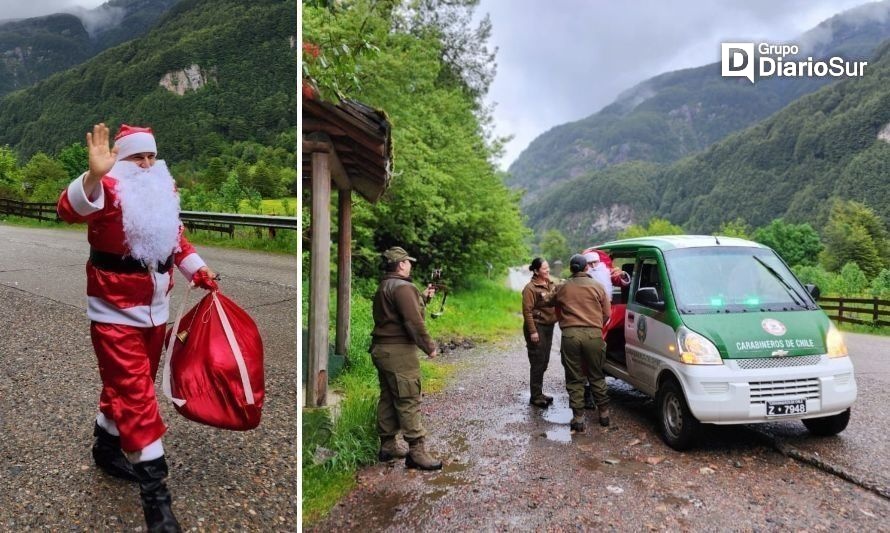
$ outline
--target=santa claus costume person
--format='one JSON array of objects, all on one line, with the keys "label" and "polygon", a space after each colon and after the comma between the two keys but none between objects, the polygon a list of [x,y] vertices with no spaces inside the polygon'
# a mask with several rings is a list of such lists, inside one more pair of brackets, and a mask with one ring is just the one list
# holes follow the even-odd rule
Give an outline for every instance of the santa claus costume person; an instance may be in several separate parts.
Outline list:
[{"label": "santa claus costume person", "polygon": [[88,305],[87,314],[91,321],[91,337],[102,383],[92,451],[97,466],[110,475],[139,483],[143,510],[149,531],[181,531],[171,508],[171,497],[165,482],[168,470],[161,438],[167,429],[160,416],[154,388],[169,312],[169,298],[173,285],[172,266],[176,266],[187,279],[208,290],[216,290],[215,276],[185,237],[179,217],[179,198],[172,178],[164,161],[156,159],[157,147],[151,129],[122,125],[111,149],[108,128],[100,122],[85,136],[89,153],[89,170],[73,181],[61,195],[57,208],[60,218],[68,223],[87,223],[90,255],[86,265]]}]

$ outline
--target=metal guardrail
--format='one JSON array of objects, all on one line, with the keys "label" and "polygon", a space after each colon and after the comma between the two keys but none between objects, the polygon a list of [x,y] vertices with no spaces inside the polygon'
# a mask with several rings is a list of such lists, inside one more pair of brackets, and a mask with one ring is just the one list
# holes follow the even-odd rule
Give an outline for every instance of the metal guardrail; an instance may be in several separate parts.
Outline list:
[{"label": "metal guardrail", "polygon": [[207,212],[182,211],[179,216],[184,223],[188,221],[199,223],[222,224],[230,224],[238,226],[250,226],[268,228],[289,229],[298,230],[298,219],[295,217],[243,214],[234,214]]},{"label": "metal guardrail", "polygon": [[[227,229],[221,229],[230,226],[243,226],[276,229],[298,230],[298,219],[294,217],[262,215],[221,213],[190,211],[182,211],[179,216],[185,225],[192,225],[199,229],[209,229],[213,231],[222,231],[232,234]],[[0,214],[7,214],[50,221],[58,221],[55,203],[32,203],[0,198]]]}]

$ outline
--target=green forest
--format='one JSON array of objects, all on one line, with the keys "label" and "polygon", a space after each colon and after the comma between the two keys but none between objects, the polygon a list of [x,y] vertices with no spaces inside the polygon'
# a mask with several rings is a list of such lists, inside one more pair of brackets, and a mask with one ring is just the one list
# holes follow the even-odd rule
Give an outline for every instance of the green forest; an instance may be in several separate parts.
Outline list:
[{"label": "green forest", "polygon": [[[304,80],[317,86],[323,97],[335,101],[346,96],[385,111],[392,123],[393,183],[378,203],[357,202],[354,209],[354,262],[358,277],[375,279],[380,273],[380,252],[391,245],[402,245],[418,260],[418,276],[436,266],[458,286],[472,275],[487,274],[490,267],[498,271],[527,259],[526,231],[519,209],[519,195],[507,189],[493,163],[501,145],[485,129],[490,118],[481,101],[494,74],[494,63],[486,45],[490,25],[471,28],[468,23],[476,0],[413,2],[358,1],[343,5],[309,1],[303,4]],[[308,221],[308,196],[304,189],[304,228]]]},{"label": "green forest", "polygon": [[[93,124],[103,121],[115,130],[121,122],[152,127],[159,144],[159,158],[168,162],[181,190],[183,209],[237,212],[244,199],[255,205],[265,198],[292,196],[296,188],[296,99],[294,76],[298,66],[295,40],[296,3],[291,0],[260,0],[246,3],[234,0],[181,0],[164,13],[148,34],[106,50],[78,65],[27,88],[0,98],[0,196],[33,201],[54,201],[68,181],[86,169],[84,139]],[[176,93],[160,83],[166,76],[190,68],[200,74],[203,84]],[[153,9],[151,1],[142,7]]]}]

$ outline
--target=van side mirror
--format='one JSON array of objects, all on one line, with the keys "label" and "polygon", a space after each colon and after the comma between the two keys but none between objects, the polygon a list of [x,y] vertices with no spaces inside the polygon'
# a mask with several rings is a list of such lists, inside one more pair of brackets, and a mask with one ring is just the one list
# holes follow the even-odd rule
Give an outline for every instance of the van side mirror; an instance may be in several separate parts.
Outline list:
[{"label": "van side mirror", "polygon": [[818,300],[820,296],[821,292],[817,285],[811,284],[806,284],[805,287],[814,300]]},{"label": "van side mirror", "polygon": [[659,300],[658,293],[654,287],[643,287],[638,289],[635,295],[635,301],[640,304],[655,309],[662,310],[666,307],[664,301]]}]

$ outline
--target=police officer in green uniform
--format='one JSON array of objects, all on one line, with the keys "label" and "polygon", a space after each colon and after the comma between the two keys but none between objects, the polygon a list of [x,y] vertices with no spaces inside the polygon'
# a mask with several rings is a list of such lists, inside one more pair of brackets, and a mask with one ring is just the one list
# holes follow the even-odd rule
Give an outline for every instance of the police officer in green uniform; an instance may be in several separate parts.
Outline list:
[{"label": "police officer in green uniform", "polygon": [[[438,354],[437,347],[426,330],[424,320],[424,300],[410,278],[413,259],[402,247],[392,247],[384,252],[384,274],[374,298],[372,311],[374,322],[370,352],[379,377],[380,395],[377,411],[377,427],[381,442],[378,460],[385,461],[405,457],[407,467],[425,470],[439,470],[443,464],[428,454],[425,449],[424,439],[426,435],[420,417],[421,383],[418,348],[434,359]],[[433,287],[427,287],[424,295],[428,301],[434,294]],[[408,450],[397,440],[400,430],[408,446]]]},{"label": "police officer in green uniform", "polygon": [[599,414],[599,423],[603,426],[609,426],[608,395],[603,369],[605,358],[605,344],[602,337],[602,329],[610,314],[610,301],[601,284],[587,275],[588,263],[584,255],[576,254],[570,258],[571,277],[556,289],[555,303],[560,313],[559,325],[562,332],[561,349],[561,359],[565,370],[566,386],[573,414],[570,426],[573,431],[579,432],[584,431],[584,375],[581,367],[582,361],[586,362],[588,371],[586,377],[590,382],[594,398]]}]

